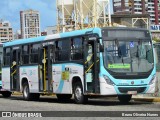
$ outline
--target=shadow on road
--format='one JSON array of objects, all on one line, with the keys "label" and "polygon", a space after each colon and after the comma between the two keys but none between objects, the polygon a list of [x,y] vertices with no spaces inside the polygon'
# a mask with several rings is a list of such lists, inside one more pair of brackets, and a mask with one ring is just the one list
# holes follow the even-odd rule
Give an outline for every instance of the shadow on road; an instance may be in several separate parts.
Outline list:
[{"label": "shadow on road", "polygon": [[[87,105],[100,106],[114,106],[127,105],[131,105],[129,106],[148,104],[154,104],[151,102],[137,101],[131,100],[129,103],[125,104],[120,103],[117,98],[111,98],[107,97],[109,98],[93,99],[89,99],[87,103],[83,105]],[[75,104],[74,100],[72,99],[63,101],[59,101],[56,97],[52,96],[41,96],[39,100],[37,101],[27,101],[30,102],[38,102],[43,104],[44,103],[50,103],[65,104]],[[5,99],[14,100],[18,101],[17,100],[23,101],[23,96],[18,96],[14,95],[9,98],[3,98]],[[0,95],[0,99],[4,97]]]}]

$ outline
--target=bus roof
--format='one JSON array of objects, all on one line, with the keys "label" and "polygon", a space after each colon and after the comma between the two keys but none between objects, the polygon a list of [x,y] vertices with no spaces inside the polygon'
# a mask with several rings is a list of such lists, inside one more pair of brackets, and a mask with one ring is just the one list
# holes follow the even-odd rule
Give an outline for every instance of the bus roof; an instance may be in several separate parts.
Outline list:
[{"label": "bus roof", "polygon": [[[83,35],[89,33],[87,34],[92,33],[99,33],[101,38],[102,33],[101,35],[101,29],[101,28],[87,28],[89,29],[77,30],[69,32],[67,32],[56,34],[51,35],[43,36],[32,38],[22,39],[14,40],[9,42],[3,43],[3,47],[5,47],[17,45],[30,43],[39,42],[47,40],[49,40],[58,38],[62,38],[74,36]],[[102,28],[103,29],[121,29],[136,30],[145,30],[147,29],[137,28],[121,27],[106,27]]]},{"label": "bus roof", "polygon": [[45,41],[45,40],[49,40],[59,38],[61,38],[75,36],[86,34],[86,32],[98,33],[102,34],[100,32],[100,28],[90,28],[88,29],[80,30],[70,31],[72,32],[67,32],[56,34],[51,35],[43,36],[32,38],[23,39],[13,40],[14,41],[4,43],[4,47],[6,47],[16,45],[31,43]]}]

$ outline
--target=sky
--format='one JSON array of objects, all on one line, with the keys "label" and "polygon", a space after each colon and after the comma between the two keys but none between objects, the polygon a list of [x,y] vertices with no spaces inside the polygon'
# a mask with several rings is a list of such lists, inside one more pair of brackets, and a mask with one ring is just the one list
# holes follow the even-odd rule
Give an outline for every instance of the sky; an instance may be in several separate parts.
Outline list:
[{"label": "sky", "polygon": [[4,21],[8,21],[10,22],[13,29],[15,31],[19,29],[20,29],[20,11],[26,10],[30,9],[37,10],[40,12],[41,31],[43,31],[47,26],[51,26],[56,25],[56,0],[0,0],[0,6],[1,4],[0,11],[0,19],[3,19]]},{"label": "sky", "polygon": [[4,21],[8,21],[10,22],[13,29],[15,31],[20,29],[20,11],[31,9],[36,10],[40,12],[40,23],[41,31],[45,31],[43,30],[48,26],[53,26],[57,24],[56,19],[56,0],[0,0],[0,6],[1,4],[0,11],[0,19],[3,19]]}]

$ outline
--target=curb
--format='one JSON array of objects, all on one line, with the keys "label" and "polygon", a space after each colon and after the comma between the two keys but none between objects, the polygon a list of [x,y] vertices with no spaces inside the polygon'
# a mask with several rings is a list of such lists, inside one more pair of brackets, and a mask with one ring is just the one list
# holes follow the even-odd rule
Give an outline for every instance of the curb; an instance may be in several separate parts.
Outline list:
[{"label": "curb", "polygon": [[132,98],[133,100],[138,101],[151,102],[160,102],[160,97],[154,98],[156,97],[149,97],[147,98]]},{"label": "curb", "polygon": [[[55,96],[55,94],[51,94],[47,93],[49,94],[41,93],[41,96]],[[22,92],[13,92],[12,95],[23,95]]]},{"label": "curb", "polygon": [[22,95],[22,93],[20,92],[13,92],[12,95]]}]

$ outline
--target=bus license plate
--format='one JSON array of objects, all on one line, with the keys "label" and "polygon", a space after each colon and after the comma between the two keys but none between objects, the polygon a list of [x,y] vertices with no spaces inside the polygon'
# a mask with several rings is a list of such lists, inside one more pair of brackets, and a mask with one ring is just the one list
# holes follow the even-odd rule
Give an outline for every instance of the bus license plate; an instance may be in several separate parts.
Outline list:
[{"label": "bus license plate", "polygon": [[137,91],[129,91],[126,93],[131,94],[135,94],[133,95],[137,94]]}]

